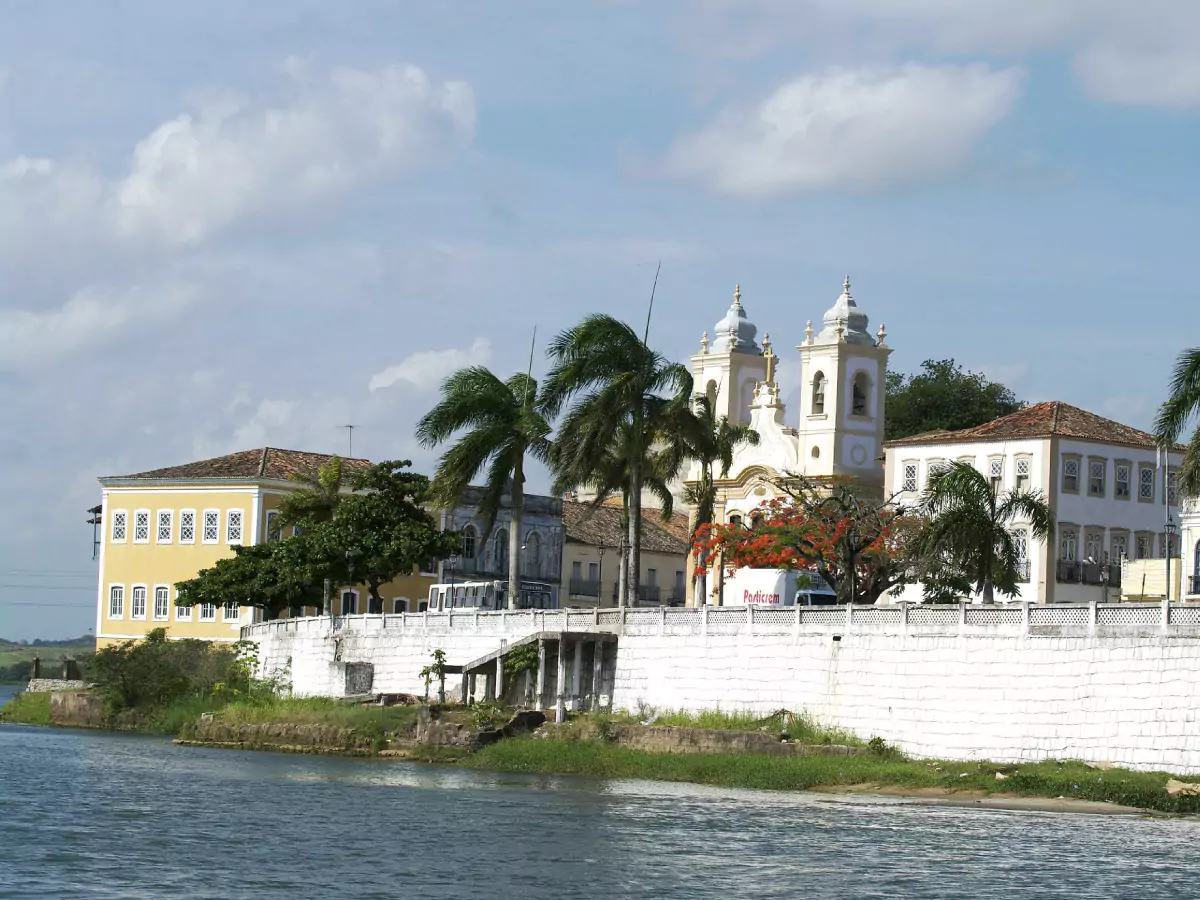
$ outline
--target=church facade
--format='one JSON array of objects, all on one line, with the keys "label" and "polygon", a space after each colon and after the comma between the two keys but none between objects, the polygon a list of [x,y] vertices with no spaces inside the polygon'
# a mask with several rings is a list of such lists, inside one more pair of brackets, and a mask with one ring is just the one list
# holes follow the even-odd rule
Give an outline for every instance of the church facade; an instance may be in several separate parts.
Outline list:
[{"label": "church facade", "polygon": [[[883,450],[887,361],[892,349],[885,344],[886,332],[882,324],[874,336],[868,330],[869,316],[854,302],[848,276],[841,293],[823,316],[821,329],[815,332],[810,319],[797,349],[800,374],[800,403],[790,422],[778,381],[778,357],[768,333],[758,342],[758,331],[742,306],[740,286],[735,289],[733,303],[715,327],[712,340],[705,331],[699,352],[690,358],[695,391],[709,396],[717,415],[727,417],[731,423],[750,425],[759,435],[759,445],[738,447],[727,476],[714,472],[717,495],[714,520],[719,523],[750,521],[761,504],[779,494],[774,484],[780,478],[799,475],[812,478],[849,476],[882,494],[884,489]],[[698,481],[701,471],[695,464],[688,474],[688,481]]]}]

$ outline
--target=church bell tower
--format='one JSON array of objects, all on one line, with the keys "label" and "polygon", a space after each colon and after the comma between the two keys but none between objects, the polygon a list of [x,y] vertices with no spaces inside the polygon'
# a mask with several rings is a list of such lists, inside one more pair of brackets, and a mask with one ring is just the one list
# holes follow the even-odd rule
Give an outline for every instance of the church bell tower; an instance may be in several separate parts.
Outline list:
[{"label": "church bell tower", "polygon": [[691,357],[695,393],[708,395],[718,419],[723,416],[732,424],[749,424],[750,408],[755,401],[756,385],[766,378],[768,364],[756,340],[757,328],[747,317],[741,302],[741,290],[738,284],[734,290],[733,303],[725,315],[714,327],[714,338],[710,341],[708,332],[702,334],[700,352]]}]

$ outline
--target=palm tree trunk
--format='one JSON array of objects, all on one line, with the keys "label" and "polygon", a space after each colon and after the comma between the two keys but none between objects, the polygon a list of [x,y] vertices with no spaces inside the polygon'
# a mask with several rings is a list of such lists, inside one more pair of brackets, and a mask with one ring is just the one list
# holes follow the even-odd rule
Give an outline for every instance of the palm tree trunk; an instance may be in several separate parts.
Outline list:
[{"label": "palm tree trunk", "polygon": [[[641,509],[642,469],[642,452],[640,434],[635,434],[635,452],[630,455],[629,474],[629,495],[628,550],[629,554],[626,605],[633,607],[638,605],[638,589],[640,581]],[[635,431],[640,432],[641,426],[641,415],[635,417]]]},{"label": "palm tree trunk", "polygon": [[629,517],[628,513],[629,505],[629,498],[628,491],[622,491],[622,513],[620,522],[622,535],[620,543],[616,600],[618,607],[625,607],[627,598],[628,561],[627,538]]},{"label": "palm tree trunk", "polygon": [[508,537],[509,541],[508,604],[509,609],[518,609],[520,581],[521,530],[523,507],[523,460],[518,460],[514,469],[510,500],[511,500],[512,519]]},{"label": "palm tree trunk", "polygon": [[982,604],[994,604],[994,588],[992,579],[989,576],[984,582],[982,596]]}]

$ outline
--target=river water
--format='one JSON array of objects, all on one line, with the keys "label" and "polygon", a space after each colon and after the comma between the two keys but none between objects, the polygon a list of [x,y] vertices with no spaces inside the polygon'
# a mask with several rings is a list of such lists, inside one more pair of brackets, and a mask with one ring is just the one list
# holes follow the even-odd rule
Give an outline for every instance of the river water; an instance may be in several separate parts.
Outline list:
[{"label": "river water", "polygon": [[403,763],[186,748],[153,738],[0,725],[0,898],[408,898],[859,898],[1194,898],[1200,895],[1195,856],[1200,822],[964,809],[797,794],[720,790],[684,785],[492,774]]}]

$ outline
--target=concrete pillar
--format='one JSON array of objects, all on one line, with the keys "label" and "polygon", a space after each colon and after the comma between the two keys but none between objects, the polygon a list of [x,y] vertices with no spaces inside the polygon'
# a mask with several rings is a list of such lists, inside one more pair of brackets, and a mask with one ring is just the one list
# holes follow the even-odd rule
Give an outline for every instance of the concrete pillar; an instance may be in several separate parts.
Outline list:
[{"label": "concrete pillar", "polygon": [[469,676],[470,680],[469,691],[470,700],[472,703],[476,702],[478,697],[477,690],[477,674],[473,672]]},{"label": "concrete pillar", "polygon": [[495,672],[496,696],[497,701],[502,700],[504,693],[504,684],[503,657],[497,657],[496,661]]},{"label": "concrete pillar", "polygon": [[591,707],[594,711],[599,708],[601,703],[600,697],[602,692],[603,664],[604,643],[597,639],[594,643],[594,650],[592,684],[592,698]]},{"label": "concrete pillar", "polygon": [[527,668],[524,674],[524,682],[523,700],[522,705],[528,705],[532,702],[533,686],[533,675],[532,670]]},{"label": "concrete pillar", "polygon": [[537,693],[535,707],[537,709],[544,709],[546,673],[546,648],[545,641],[539,638],[538,645]]},{"label": "concrete pillar", "polygon": [[558,645],[555,719],[556,723],[562,723],[565,719],[566,663],[566,641],[560,638]]},{"label": "concrete pillar", "polygon": [[469,675],[464,671],[461,676],[460,695],[460,701],[463,705],[467,705],[468,701]]},{"label": "concrete pillar", "polygon": [[571,708],[575,711],[582,710],[582,675],[584,642],[580,640],[575,642],[573,669],[572,673]]}]

